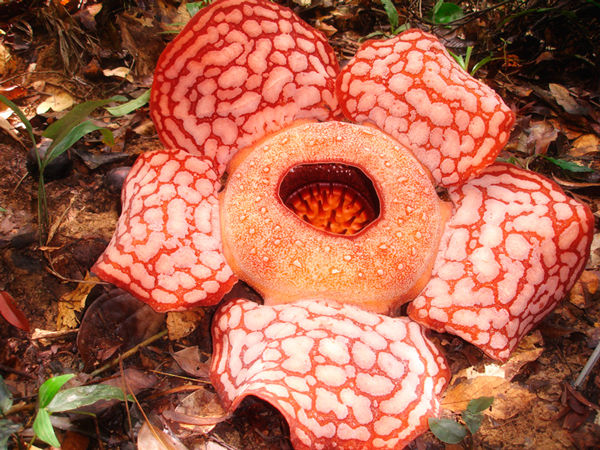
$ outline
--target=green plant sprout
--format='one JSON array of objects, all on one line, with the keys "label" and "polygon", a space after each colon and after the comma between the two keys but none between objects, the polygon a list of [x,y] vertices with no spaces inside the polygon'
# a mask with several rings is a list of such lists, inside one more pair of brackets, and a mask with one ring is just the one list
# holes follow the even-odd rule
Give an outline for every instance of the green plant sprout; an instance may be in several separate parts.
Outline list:
[{"label": "green plant sprout", "polygon": [[[60,391],[64,384],[74,377],[74,374],[67,374],[48,379],[40,387],[38,393],[38,410],[33,424],[34,436],[30,442],[35,442],[36,437],[53,447],[60,448],[61,445],[56,435],[50,419],[51,414],[63,412],[75,412],[79,408],[90,405],[101,400],[114,400],[125,401],[125,396],[122,389],[114,386],[104,385],[94,385],[74,387]],[[0,450],[8,450],[8,440],[11,435],[15,435],[23,428],[22,424],[18,424],[6,418],[13,404],[12,395],[0,375],[0,412],[2,416],[0,420]],[[83,414],[94,415],[90,413],[80,413]]]},{"label": "green plant sprout", "polygon": [[[63,412],[75,412],[79,408],[90,405],[98,401],[103,400],[107,401],[112,400],[126,401],[126,397],[122,389],[114,386],[104,385],[98,385],[80,386],[59,391],[75,374],[67,374],[48,379],[42,385],[39,390],[38,399],[38,410],[33,424],[33,428],[35,435],[33,441],[36,437],[48,444],[54,447],[60,448],[60,443],[56,435],[50,419],[51,414]],[[83,414],[94,415],[90,413],[80,413]]]},{"label": "green plant sprout", "polygon": [[468,436],[472,436],[479,430],[484,416],[483,412],[492,406],[495,397],[480,397],[470,401],[465,410],[460,413],[465,425],[451,419],[446,419],[428,418],[429,428],[438,439],[447,444],[457,444],[463,441]]},{"label": "green plant sprout", "polygon": [[[115,96],[105,100],[89,101],[76,105],[69,113],[49,126],[41,135],[53,141],[42,158],[36,148],[36,141],[31,124],[21,109],[15,103],[0,94],[0,101],[12,109],[24,125],[31,141],[33,152],[36,156],[39,174],[38,185],[38,221],[40,232],[40,244],[44,243],[44,238],[49,223],[49,219],[45,189],[44,172],[47,166],[59,156],[64,153],[80,139],[84,136],[94,131],[100,131],[103,136],[103,142],[110,146],[114,145],[114,138],[112,133],[109,129],[95,125],[91,120],[85,120],[93,111],[100,107],[104,107],[108,104],[114,102],[126,102],[128,98],[121,96]],[[142,106],[148,102],[151,90],[147,90],[143,95],[120,106],[106,109],[113,115],[118,116],[126,114]]]},{"label": "green plant sprout", "polygon": [[448,52],[455,60],[465,72],[470,73],[471,76],[474,76],[477,71],[484,65],[488,63],[493,60],[491,54],[484,58],[474,65],[470,72],[469,69],[469,65],[473,47],[469,46],[463,59],[463,55],[458,55],[447,49]]}]

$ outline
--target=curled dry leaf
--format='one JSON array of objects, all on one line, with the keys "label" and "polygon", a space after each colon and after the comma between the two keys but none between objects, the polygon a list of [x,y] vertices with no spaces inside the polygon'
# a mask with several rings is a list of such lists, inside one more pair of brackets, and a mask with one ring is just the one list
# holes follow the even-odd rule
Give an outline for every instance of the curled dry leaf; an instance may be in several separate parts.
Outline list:
[{"label": "curled dry leaf", "polygon": [[201,389],[185,397],[174,411],[170,410],[163,411],[163,416],[172,431],[178,436],[182,438],[207,434],[220,422],[230,419],[232,415],[227,413],[222,407],[216,394],[205,389]]},{"label": "curled dry leaf", "polygon": [[187,448],[177,439],[167,434],[158,428],[146,422],[139,431],[137,442],[137,446],[138,450],[187,450]]},{"label": "curled dry leaf", "polygon": [[210,362],[207,357],[203,357],[197,346],[186,348],[173,354],[174,359],[183,371],[192,376],[198,378],[208,378],[209,374]]},{"label": "curled dry leaf", "polygon": [[81,323],[77,340],[78,349],[85,364],[85,370],[90,370],[95,363],[104,361],[112,356],[117,350],[126,351],[155,334],[161,326],[164,320],[164,314],[157,313],[147,305],[120,289],[115,289],[97,298],[88,309]]}]

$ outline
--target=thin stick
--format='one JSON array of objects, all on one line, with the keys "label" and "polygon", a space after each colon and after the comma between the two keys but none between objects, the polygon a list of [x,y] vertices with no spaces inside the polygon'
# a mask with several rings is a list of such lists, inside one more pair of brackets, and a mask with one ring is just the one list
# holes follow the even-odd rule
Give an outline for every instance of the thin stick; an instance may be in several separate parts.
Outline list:
[{"label": "thin stick", "polygon": [[572,385],[576,390],[583,384],[600,357],[600,343],[598,343],[594,351],[588,360],[584,367],[575,381]]},{"label": "thin stick", "polygon": [[140,347],[146,346],[155,341],[165,336],[169,331],[165,329],[151,337],[119,356],[115,358],[103,366],[91,373],[91,377],[94,377],[113,366],[118,364],[121,361],[136,353]]}]

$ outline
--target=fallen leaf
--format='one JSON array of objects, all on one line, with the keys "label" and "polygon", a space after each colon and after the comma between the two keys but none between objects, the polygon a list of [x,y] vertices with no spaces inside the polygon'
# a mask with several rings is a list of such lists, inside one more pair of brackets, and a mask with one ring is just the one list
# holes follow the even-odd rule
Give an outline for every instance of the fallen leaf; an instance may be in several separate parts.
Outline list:
[{"label": "fallen leaf", "polygon": [[198,378],[209,378],[210,360],[207,358],[202,358],[202,355],[197,346],[193,346],[184,349],[173,354],[174,359],[183,371],[192,376]]},{"label": "fallen leaf", "polygon": [[2,75],[6,74],[10,70],[11,62],[12,57],[7,47],[0,43],[0,75]]},{"label": "fallen leaf", "polygon": [[0,116],[0,128],[6,131],[9,135],[11,137],[21,144],[21,145],[25,146],[21,140],[20,139],[18,135],[14,130],[14,128],[4,117]]},{"label": "fallen leaf", "polygon": [[69,94],[65,92],[61,92],[61,93],[51,96],[38,105],[36,110],[38,114],[43,114],[51,109],[56,112],[59,112],[69,108],[74,104],[74,100]]},{"label": "fallen leaf", "polygon": [[527,138],[527,148],[533,148],[535,155],[543,155],[547,153],[547,150],[550,144],[556,140],[558,136],[558,130],[551,124],[545,121],[539,121],[537,122],[533,122],[529,130],[529,134]]},{"label": "fallen leaf", "polygon": [[178,312],[168,312],[166,322],[170,340],[177,340],[187,336],[194,331],[205,315],[204,309],[194,309],[194,310]]},{"label": "fallen leaf", "polygon": [[177,439],[168,435],[157,427],[154,426],[148,423],[144,423],[139,432],[137,440],[137,446],[138,450],[187,450],[187,448]]},{"label": "fallen leaf", "polygon": [[8,323],[29,333],[30,329],[29,321],[23,312],[17,307],[13,298],[7,291],[0,291],[0,313]]},{"label": "fallen leaf", "polygon": [[599,280],[599,274],[590,270],[585,270],[579,279],[568,294],[569,302],[581,309],[585,309],[588,305],[586,303],[586,292],[594,296],[598,288]]},{"label": "fallen leaf", "polygon": [[577,157],[600,151],[600,137],[594,134],[585,134],[576,139],[572,144],[572,146],[568,153],[570,156]]},{"label": "fallen leaf", "polygon": [[504,372],[504,377],[508,380],[512,380],[526,364],[537,360],[545,350],[542,335],[540,331],[536,330],[525,337],[520,343],[517,349],[513,353],[508,361],[500,366]]},{"label": "fallen leaf", "polygon": [[229,419],[233,416],[227,413],[222,407],[216,393],[204,389],[200,389],[185,397],[174,411],[170,410],[163,411],[163,416],[166,420],[171,430],[178,436],[182,438],[207,434],[219,423]]},{"label": "fallen leaf", "polygon": [[105,69],[103,70],[103,74],[108,77],[116,77],[124,79],[130,82],[134,81],[132,76],[130,75],[131,69],[126,67],[118,67],[114,69]]},{"label": "fallen leaf", "polygon": [[90,370],[96,363],[104,361],[109,358],[117,351],[126,351],[157,333],[164,321],[164,314],[155,312],[152,308],[121,289],[114,289],[97,298],[89,307],[82,320],[77,339],[77,346],[85,365],[85,371]]},{"label": "fallen leaf", "polygon": [[587,113],[586,109],[578,103],[576,99],[574,99],[568,89],[558,84],[549,83],[549,88],[553,96],[556,101],[567,113],[575,115],[583,115]]},{"label": "fallen leaf", "polygon": [[73,291],[62,296],[58,303],[57,326],[57,330],[68,330],[76,328],[79,326],[79,321],[76,314],[83,310],[88,294],[94,286],[93,281],[99,281],[99,278],[91,277],[88,273],[85,278],[86,283],[79,283],[78,287]]},{"label": "fallen leaf", "polygon": [[442,408],[450,410],[457,413],[466,409],[468,404],[472,399],[484,396],[495,398],[492,408],[483,413],[497,420],[506,420],[515,416],[528,407],[529,403],[537,397],[525,388],[509,381],[503,377],[482,375],[471,379],[462,379],[455,385],[450,387],[446,392],[442,401]]}]

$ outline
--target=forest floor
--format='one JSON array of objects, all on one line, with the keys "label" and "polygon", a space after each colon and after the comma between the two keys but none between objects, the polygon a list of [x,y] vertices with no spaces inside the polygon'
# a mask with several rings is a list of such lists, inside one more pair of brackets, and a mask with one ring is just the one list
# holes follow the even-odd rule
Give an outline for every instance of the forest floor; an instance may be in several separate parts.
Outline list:
[{"label": "forest floor", "polygon": [[[146,106],[118,118],[98,109],[93,115],[95,123],[113,130],[115,146],[104,145],[101,134],[90,134],[75,144],[46,186],[50,224],[49,238],[40,246],[37,211],[38,179],[29,173],[28,150],[32,145],[24,131],[9,130],[20,120],[6,108],[0,114],[0,228],[0,290],[9,293],[30,324],[30,333],[0,321],[0,373],[13,398],[7,418],[23,427],[8,439],[9,448],[21,448],[30,437],[39,387],[47,378],[66,373],[77,374],[72,383],[119,382],[124,373],[140,404],[125,408],[122,403],[96,406],[97,421],[62,415],[54,424],[68,449],[103,448],[133,449],[146,419],[158,425],[163,411],[187,405],[187,413],[214,418],[216,401],[208,380],[208,359],[212,351],[209,330],[213,307],[184,314],[157,315],[128,298],[108,295],[111,306],[95,312],[89,306],[108,289],[88,279],[90,269],[111,238],[120,212],[120,191],[106,175],[115,168],[131,165],[139,153],[161,148]],[[507,364],[496,363],[469,344],[448,334],[432,333],[432,339],[444,349],[454,377],[443,399],[443,417],[457,418],[469,400],[484,396],[496,397],[478,433],[460,444],[442,444],[430,431],[408,446],[412,449],[600,449],[600,365],[595,368],[578,391],[570,387],[600,341],[600,83],[600,6],[594,1],[551,2],[533,1],[519,10],[518,2],[490,2],[487,9],[476,10],[473,1],[461,4],[467,16],[445,27],[428,23],[424,18],[434,2],[398,3],[400,22],[433,31],[458,53],[473,45],[472,65],[490,55],[494,58],[475,75],[499,92],[518,117],[512,136],[501,157],[543,174],[557,182],[571,196],[589,205],[596,219],[595,239],[589,264],[571,293],[521,344]],[[135,99],[151,86],[153,68],[166,43],[189,17],[184,4],[157,1],[126,6],[117,1],[43,4],[17,0],[0,4],[0,93],[18,104],[30,120],[40,143],[42,130],[77,103],[122,95]],[[291,449],[285,422],[279,413],[260,401],[246,400],[233,417],[208,427],[168,423],[188,448]],[[361,39],[390,34],[389,20],[381,3],[364,0],[314,2],[309,9],[289,3],[302,17],[329,37],[342,65],[355,53]],[[138,349],[120,364],[90,375],[92,371],[165,327],[169,333]],[[574,165],[595,170],[576,171]],[[545,157],[564,162],[561,167]],[[124,68],[133,69],[122,79]]]}]

